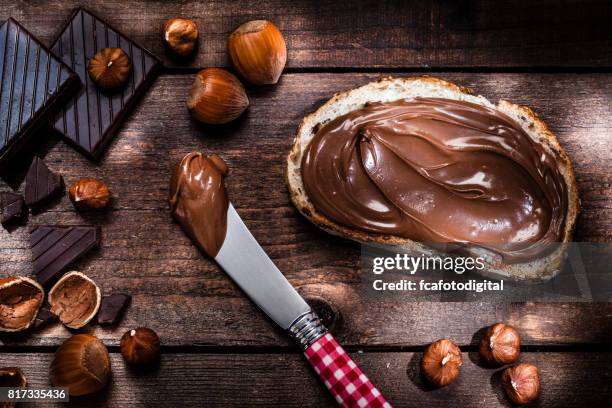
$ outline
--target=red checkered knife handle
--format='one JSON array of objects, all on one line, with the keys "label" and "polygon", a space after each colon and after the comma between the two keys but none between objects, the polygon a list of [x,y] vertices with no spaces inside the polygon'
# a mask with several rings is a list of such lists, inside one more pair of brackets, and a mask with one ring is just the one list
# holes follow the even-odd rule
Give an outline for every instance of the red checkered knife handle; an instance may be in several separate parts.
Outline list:
[{"label": "red checkered knife handle", "polygon": [[289,330],[295,340],[305,348],[304,355],[315,371],[341,407],[352,408],[356,407],[391,408],[391,405],[334,338],[324,327],[314,313],[310,312],[299,319]]}]

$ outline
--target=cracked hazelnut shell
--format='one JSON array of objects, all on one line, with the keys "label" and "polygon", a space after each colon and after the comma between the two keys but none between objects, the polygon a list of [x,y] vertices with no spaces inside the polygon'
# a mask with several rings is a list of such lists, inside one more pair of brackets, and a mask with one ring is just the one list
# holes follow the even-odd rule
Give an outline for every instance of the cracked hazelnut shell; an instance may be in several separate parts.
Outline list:
[{"label": "cracked hazelnut shell", "polygon": [[253,20],[239,26],[228,38],[228,52],[232,64],[237,71],[249,82],[256,85],[277,84],[287,61],[287,52],[285,40],[279,29],[271,21],[261,20]]},{"label": "cracked hazelnut shell", "polygon": [[130,330],[123,335],[121,339],[120,346],[121,353],[128,364],[136,366],[143,366],[150,365],[158,361],[160,357],[160,341],[158,336],[152,329],[142,327],[136,329]]},{"label": "cracked hazelnut shell", "polygon": [[0,279],[0,332],[17,332],[26,330],[34,323],[37,314],[44,300],[44,291],[41,285],[37,282],[30,278],[17,276]]},{"label": "cracked hazelnut shell", "polygon": [[446,386],[456,380],[460,373],[460,369],[463,359],[461,351],[455,343],[448,339],[441,339],[432,343],[425,349],[421,363],[421,372],[425,379],[432,385],[438,387]]},{"label": "cracked hazelnut shell", "polygon": [[514,403],[520,405],[526,404],[534,400],[539,396],[540,386],[539,370],[534,364],[522,363],[504,370],[501,379],[503,388],[508,398]]},{"label": "cracked hazelnut shell", "polygon": [[94,178],[81,178],[71,185],[69,189],[69,195],[70,199],[76,208],[80,210],[99,209],[106,207],[110,200],[110,192],[107,186],[102,182]]},{"label": "cracked hazelnut shell", "polygon": [[249,101],[245,90],[239,79],[229,72],[223,69],[217,68],[207,68],[199,72],[196,76],[191,88],[190,95],[187,101],[187,106],[192,116],[199,121],[208,124],[224,124],[236,119],[249,107]]},{"label": "cracked hazelnut shell", "polygon": [[486,330],[485,334],[480,343],[479,350],[479,354],[486,364],[495,366],[499,366],[512,363],[516,361],[520,354],[520,336],[517,330],[512,326],[501,323],[495,323]]},{"label": "cracked hazelnut shell", "polygon": [[94,336],[86,334],[77,334],[65,341],[56,352],[50,367],[50,376],[51,384],[56,387],[68,388],[70,396],[79,396],[93,393],[105,387],[109,380],[111,372],[111,364],[108,350],[101,340]]},{"label": "cracked hazelnut shell", "polygon": [[68,327],[74,329],[78,329],[83,327],[89,323],[95,316],[99,309],[101,301],[101,292],[93,280],[81,273],[76,271],[65,273],[49,292],[48,298],[52,313],[58,316],[61,322]]},{"label": "cracked hazelnut shell", "polygon": [[120,48],[104,48],[93,56],[89,61],[88,72],[90,77],[98,87],[107,90],[115,89],[122,86],[127,80],[131,71],[131,63],[127,54]]},{"label": "cracked hazelnut shell", "polygon": [[[27,384],[27,379],[21,369],[14,367],[6,367],[4,368],[0,368],[0,387],[15,388],[26,388]],[[16,405],[16,403],[10,402],[0,402],[0,408],[14,408]]]},{"label": "cracked hazelnut shell", "polygon": [[192,53],[196,46],[199,34],[197,25],[193,20],[181,18],[173,18],[166,21],[163,26],[164,34],[164,42],[167,48],[176,54],[182,56],[186,56]]}]

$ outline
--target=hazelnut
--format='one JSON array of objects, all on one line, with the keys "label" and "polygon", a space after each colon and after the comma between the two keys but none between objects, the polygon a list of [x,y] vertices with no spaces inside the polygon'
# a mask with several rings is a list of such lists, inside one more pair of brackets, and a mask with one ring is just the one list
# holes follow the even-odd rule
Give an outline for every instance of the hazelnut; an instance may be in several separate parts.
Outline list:
[{"label": "hazelnut", "polygon": [[82,328],[90,322],[98,312],[101,301],[101,291],[93,281],[85,275],[79,272],[73,271],[65,274],[53,287],[49,292],[48,299],[51,309],[51,313],[57,315],[62,323],[68,327],[74,329]]},{"label": "hazelnut", "polygon": [[4,368],[0,368],[0,387],[17,388],[25,388],[27,385],[27,379],[21,369],[14,367],[6,367]]},{"label": "hazelnut", "polygon": [[254,20],[243,24],[230,35],[228,41],[228,51],[232,65],[249,82],[257,85],[272,84],[277,83],[287,61],[287,51],[285,41],[280,31],[273,23],[263,20]]},{"label": "hazelnut", "polygon": [[110,193],[108,187],[102,182],[93,178],[81,178],[72,185],[69,190],[69,196],[75,207],[80,210],[93,209],[99,209],[105,207],[109,203],[110,197]]},{"label": "hazelnut", "polygon": [[479,349],[479,353],[482,359],[488,364],[498,366],[513,363],[518,359],[520,352],[520,337],[516,329],[512,326],[501,323],[496,323],[488,328],[483,338],[480,343]]},{"label": "hazelnut", "polygon": [[50,367],[50,379],[53,386],[57,387],[68,388],[70,396],[78,396],[93,393],[105,387],[109,380],[111,371],[109,353],[102,341],[92,335],[84,334],[77,334],[65,341],[60,347],[55,354]]},{"label": "hazelnut", "polygon": [[234,75],[223,69],[217,68],[207,68],[198,73],[192,86],[189,98],[187,102],[187,106],[192,116],[199,121],[208,124],[222,124],[227,123],[237,118],[246,110],[249,105],[249,101],[244,88],[240,81]]},{"label": "hazelnut", "polygon": [[16,332],[26,330],[34,323],[37,314],[44,300],[44,291],[39,283],[29,278],[20,276],[4,278],[0,279],[0,332]]},{"label": "hazelnut", "polygon": [[182,56],[188,56],[194,49],[198,39],[198,28],[196,24],[193,20],[180,18],[173,18],[166,21],[163,27],[164,33],[164,41],[167,48],[176,54]]},{"label": "hazelnut", "polygon": [[540,386],[540,381],[538,369],[535,365],[524,363],[503,370],[502,377],[501,376],[503,389],[510,400],[516,404],[521,405],[527,404],[538,397]]},{"label": "hazelnut", "polygon": [[126,362],[132,365],[139,366],[149,365],[158,361],[160,356],[160,341],[158,335],[152,330],[144,327],[131,330],[127,332],[122,336],[120,344],[121,352]]},{"label": "hazelnut", "polygon": [[88,71],[91,78],[99,87],[106,90],[115,89],[121,86],[127,81],[131,68],[130,60],[127,54],[120,48],[104,48],[92,57],[89,62]]},{"label": "hazelnut", "polygon": [[424,352],[421,364],[421,373],[430,384],[439,387],[445,386],[453,382],[460,375],[460,368],[463,360],[461,351],[455,343],[447,339],[440,339],[428,346]]},{"label": "hazelnut", "polygon": [[[4,368],[0,368],[0,387],[13,388],[26,388],[27,384],[27,380],[23,372],[19,368],[13,367],[8,367]],[[0,402],[0,408],[14,408],[16,405],[16,403],[10,402]]]}]

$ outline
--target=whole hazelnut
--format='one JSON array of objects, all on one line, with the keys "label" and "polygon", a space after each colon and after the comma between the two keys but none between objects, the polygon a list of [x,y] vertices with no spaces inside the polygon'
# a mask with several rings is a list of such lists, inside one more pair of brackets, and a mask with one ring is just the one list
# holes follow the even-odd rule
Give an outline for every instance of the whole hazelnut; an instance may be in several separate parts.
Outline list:
[{"label": "whole hazelnut", "polygon": [[248,81],[256,85],[273,84],[277,83],[287,61],[287,51],[285,41],[282,34],[274,24],[265,20],[254,20],[240,25],[228,38],[228,51],[232,65]]},{"label": "whole hazelnut", "polygon": [[534,400],[538,397],[540,388],[540,381],[538,369],[535,365],[524,363],[503,370],[502,375],[502,385],[505,392],[509,399],[516,404],[523,405],[528,403]]},{"label": "whole hazelnut", "polygon": [[249,105],[249,101],[244,88],[240,81],[232,74],[224,69],[216,68],[207,68],[198,73],[191,88],[190,96],[187,101],[187,106],[192,116],[199,121],[208,124],[222,124],[227,123],[237,118],[246,110]]},{"label": "whole hazelnut", "polygon": [[488,364],[498,366],[513,363],[518,359],[520,352],[520,337],[518,331],[512,326],[501,323],[495,323],[487,329],[483,338],[480,343],[479,349],[479,353],[482,359]]},{"label": "whole hazelnut", "polygon": [[455,343],[448,339],[440,339],[430,345],[425,349],[421,363],[421,373],[430,384],[439,387],[445,386],[453,382],[459,376],[461,367],[463,360],[461,351]]},{"label": "whole hazelnut", "polygon": [[120,346],[121,352],[124,358],[129,364],[137,366],[149,365],[159,360],[160,354],[160,342],[159,338],[155,332],[148,328],[138,328],[129,331],[124,334],[121,339]]},{"label": "whole hazelnut", "polygon": [[173,18],[166,21],[163,27],[164,33],[164,42],[168,49],[178,55],[183,56],[189,55],[195,48],[198,38],[198,28],[196,24],[193,20],[180,18]]},{"label": "whole hazelnut", "polygon": [[69,196],[75,207],[80,210],[95,209],[100,209],[106,207],[110,200],[110,192],[107,186],[102,182],[94,178],[81,178],[72,185],[69,190]]},{"label": "whole hazelnut", "polygon": [[109,380],[111,371],[109,353],[102,341],[92,335],[84,334],[77,334],[65,341],[60,347],[55,354],[50,367],[50,379],[53,386],[57,387],[68,388],[70,396],[78,396],[93,393],[105,387]]},{"label": "whole hazelnut", "polygon": [[127,54],[121,48],[104,48],[96,54],[90,59],[88,69],[89,75],[98,87],[106,90],[115,89],[123,85],[127,80],[131,70],[131,63]]}]

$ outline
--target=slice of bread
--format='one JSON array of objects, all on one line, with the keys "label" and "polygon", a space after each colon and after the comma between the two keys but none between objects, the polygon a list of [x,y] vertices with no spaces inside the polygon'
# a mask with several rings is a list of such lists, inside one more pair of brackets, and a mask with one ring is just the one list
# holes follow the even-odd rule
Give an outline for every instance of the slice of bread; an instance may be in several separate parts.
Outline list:
[{"label": "slice of bread", "polygon": [[[303,183],[301,172],[302,156],[320,126],[339,116],[364,107],[367,102],[387,102],[417,97],[442,98],[469,102],[497,109],[514,119],[531,138],[556,157],[558,167],[567,184],[568,200],[568,208],[563,236],[563,243],[570,242],[579,210],[579,200],[576,182],[571,163],[555,136],[541,119],[529,108],[501,100],[495,105],[482,96],[474,96],[471,90],[440,79],[425,76],[404,78],[384,78],[355,89],[336,94],[316,111],[306,116],[298,127],[293,147],[288,155],[286,179],[292,202],[305,217],[327,232],[363,243],[399,246],[401,250],[432,255],[442,255],[441,251],[403,237],[371,233],[339,225],[316,210],[307,195]],[[503,262],[500,256],[483,249],[481,254],[486,260],[486,268],[480,274],[497,278],[518,280],[541,281],[550,279],[559,272],[565,255],[565,243],[546,256],[528,262],[508,264]]]}]

